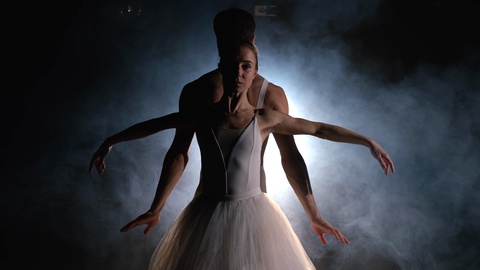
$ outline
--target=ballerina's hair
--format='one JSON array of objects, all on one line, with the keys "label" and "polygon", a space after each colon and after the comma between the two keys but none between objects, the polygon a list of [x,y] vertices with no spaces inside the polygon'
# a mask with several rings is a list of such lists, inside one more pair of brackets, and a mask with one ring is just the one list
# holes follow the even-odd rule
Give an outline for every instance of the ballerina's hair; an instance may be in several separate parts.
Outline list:
[{"label": "ballerina's hair", "polygon": [[220,55],[220,61],[219,65],[224,61],[228,61],[228,59],[231,59],[239,54],[241,48],[244,47],[248,48],[250,50],[254,53],[256,64],[255,62],[255,67],[257,71],[259,69],[258,58],[259,52],[257,47],[250,41],[242,39],[236,42],[235,43],[225,47],[222,51]]}]

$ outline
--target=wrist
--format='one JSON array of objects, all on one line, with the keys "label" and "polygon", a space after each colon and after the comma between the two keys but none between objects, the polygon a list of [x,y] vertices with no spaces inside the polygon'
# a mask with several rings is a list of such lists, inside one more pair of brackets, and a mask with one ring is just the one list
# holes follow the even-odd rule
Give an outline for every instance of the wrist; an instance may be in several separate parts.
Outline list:
[{"label": "wrist", "polygon": [[374,148],[374,144],[375,142],[372,138],[368,137],[365,137],[365,147],[366,145],[369,149],[373,149]]},{"label": "wrist", "polygon": [[145,214],[152,215],[157,215],[161,212],[159,211],[157,211],[150,209],[146,212],[145,213]]},{"label": "wrist", "polygon": [[104,146],[109,148],[110,149],[111,149],[114,143],[112,142],[110,138],[108,138],[101,144]]}]

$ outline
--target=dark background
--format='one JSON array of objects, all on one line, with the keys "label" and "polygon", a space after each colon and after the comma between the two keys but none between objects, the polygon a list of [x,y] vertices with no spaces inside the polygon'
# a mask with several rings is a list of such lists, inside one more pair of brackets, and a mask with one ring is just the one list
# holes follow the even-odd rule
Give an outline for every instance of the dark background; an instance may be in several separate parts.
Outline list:
[{"label": "dark background", "polygon": [[107,161],[107,172],[100,177],[87,171],[90,158],[104,138],[137,122],[175,111],[182,86],[216,67],[218,59],[212,25],[214,14],[228,7],[241,7],[254,14],[256,5],[268,5],[266,14],[257,14],[257,44],[260,51],[260,74],[286,90],[292,115],[340,125],[374,138],[391,154],[398,173],[385,177],[365,148],[297,136],[296,140],[307,163],[318,206],[322,214],[351,240],[351,245],[341,245],[331,237],[324,247],[310,229],[308,219],[282,173],[273,139],[269,145],[267,172],[269,193],[282,207],[318,269],[479,269],[480,173],[480,56],[478,32],[480,6],[477,1],[407,1],[392,0],[292,1],[183,1],[104,1],[72,1],[9,2],[3,5],[2,107],[1,188],[0,263],[10,269],[146,269],[150,256],[161,237],[178,213],[190,200],[197,185],[199,158],[196,142],[192,145],[192,158],[184,175],[169,199],[158,224],[148,236],[142,236],[143,227],[124,234],[118,229],[150,207],[165,152],[173,139],[173,131],[168,131],[137,141],[116,145]]}]

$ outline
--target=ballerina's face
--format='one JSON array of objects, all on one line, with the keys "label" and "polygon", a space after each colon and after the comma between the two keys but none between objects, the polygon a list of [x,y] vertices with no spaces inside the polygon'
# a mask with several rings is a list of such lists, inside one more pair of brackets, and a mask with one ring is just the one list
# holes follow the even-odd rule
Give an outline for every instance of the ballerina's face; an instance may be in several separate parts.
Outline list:
[{"label": "ballerina's face", "polygon": [[226,56],[228,57],[223,57],[219,65],[223,78],[224,90],[229,92],[240,93],[248,90],[252,84],[258,70],[257,57],[257,53],[255,47],[248,45],[242,45],[234,53],[230,54],[234,57]]}]

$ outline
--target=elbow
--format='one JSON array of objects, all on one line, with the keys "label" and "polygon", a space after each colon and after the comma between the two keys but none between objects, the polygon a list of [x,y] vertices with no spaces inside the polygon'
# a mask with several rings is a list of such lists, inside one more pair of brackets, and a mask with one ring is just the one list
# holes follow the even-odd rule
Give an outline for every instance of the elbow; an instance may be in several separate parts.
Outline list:
[{"label": "elbow", "polygon": [[187,164],[189,160],[189,156],[188,151],[175,151],[171,149],[166,153],[165,160],[165,161],[169,160],[172,163],[177,163],[179,162],[186,165]]},{"label": "elbow", "polygon": [[321,139],[329,140],[329,138],[328,133],[327,133],[324,131],[320,129],[319,129],[313,134],[316,138],[317,137]]}]

